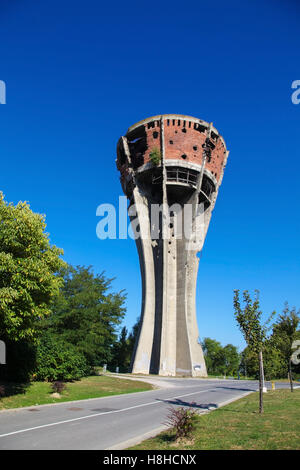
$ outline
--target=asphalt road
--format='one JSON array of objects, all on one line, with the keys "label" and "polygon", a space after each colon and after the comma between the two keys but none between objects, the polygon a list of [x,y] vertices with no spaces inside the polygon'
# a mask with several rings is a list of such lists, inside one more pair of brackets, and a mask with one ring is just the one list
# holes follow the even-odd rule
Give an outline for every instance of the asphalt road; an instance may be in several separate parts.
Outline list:
[{"label": "asphalt road", "polygon": [[[225,402],[234,400],[258,389],[258,383],[253,381],[188,379],[172,378],[157,378],[164,388],[151,391],[64,403],[30,407],[14,410],[0,411],[0,449],[25,449],[29,450],[42,449],[71,449],[76,450],[123,449],[133,444],[162,427],[167,415],[169,406],[188,406],[192,404],[200,411],[205,411],[216,408]],[[276,384],[276,388],[288,386],[283,384]],[[269,389],[271,384],[266,384]]]}]

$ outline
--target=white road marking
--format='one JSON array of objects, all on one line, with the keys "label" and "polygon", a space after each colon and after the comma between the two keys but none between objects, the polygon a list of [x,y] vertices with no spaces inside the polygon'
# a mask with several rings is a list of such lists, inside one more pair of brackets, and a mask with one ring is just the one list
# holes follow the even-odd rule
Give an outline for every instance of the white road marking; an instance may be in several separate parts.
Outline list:
[{"label": "white road marking", "polygon": [[207,389],[187,394],[182,395],[175,397],[166,398],[161,400],[158,400],[151,402],[145,404],[137,405],[119,410],[115,410],[107,412],[98,413],[85,416],[56,422],[25,429],[20,430],[11,432],[5,434],[1,434],[0,437],[4,437],[17,434],[35,430],[67,423],[78,421],[103,415],[107,415],[115,413],[118,413],[138,408],[162,403],[165,401],[172,400],[189,396],[202,393],[209,392],[215,389]]}]

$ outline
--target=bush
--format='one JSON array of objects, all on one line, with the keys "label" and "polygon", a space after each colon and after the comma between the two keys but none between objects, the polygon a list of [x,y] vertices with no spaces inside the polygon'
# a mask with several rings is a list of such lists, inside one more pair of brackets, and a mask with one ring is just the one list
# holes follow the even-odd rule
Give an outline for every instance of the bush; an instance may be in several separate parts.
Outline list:
[{"label": "bush", "polygon": [[161,154],[160,150],[156,147],[154,147],[151,151],[149,155],[151,161],[154,165],[158,165],[160,163],[161,159]]},{"label": "bush", "polygon": [[62,393],[63,390],[65,390],[66,386],[64,382],[60,381],[55,381],[54,383],[53,381],[52,388],[53,392],[58,393]]},{"label": "bush", "polygon": [[60,339],[56,338],[45,333],[41,339],[37,349],[37,359],[36,380],[61,381],[68,381],[77,380],[84,376],[89,374],[90,370],[83,355],[79,352],[77,348],[71,344],[64,342]]},{"label": "bush", "polygon": [[176,439],[184,437],[188,437],[194,428],[195,424],[196,411],[190,408],[179,407],[181,408],[169,408],[170,412],[168,416],[167,415],[167,420],[165,424],[174,429],[176,434]]}]

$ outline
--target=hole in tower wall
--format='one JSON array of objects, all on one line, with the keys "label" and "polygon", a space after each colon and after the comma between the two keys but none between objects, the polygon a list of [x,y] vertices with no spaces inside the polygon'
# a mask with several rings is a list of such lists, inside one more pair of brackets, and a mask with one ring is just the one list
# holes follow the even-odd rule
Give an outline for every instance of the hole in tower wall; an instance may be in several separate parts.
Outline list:
[{"label": "hole in tower wall", "polygon": [[182,157],[180,158],[186,159],[188,157],[186,156],[188,155],[184,154],[180,156]]},{"label": "hole in tower wall", "polygon": [[219,138],[219,136],[215,133],[212,131],[211,134],[211,138],[215,141],[217,141]]},{"label": "hole in tower wall", "polygon": [[168,142],[171,144],[173,144],[173,141],[171,140]]},{"label": "hole in tower wall", "polygon": [[185,133],[187,132],[186,128],[182,128],[182,132]]},{"label": "hole in tower wall", "polygon": [[148,148],[147,143],[147,136],[145,126],[140,126],[127,134],[127,139],[133,167],[136,168],[144,163],[144,154]]},{"label": "hole in tower wall", "polygon": [[159,134],[157,131],[154,131],[153,134],[153,138],[156,139],[158,138]]},{"label": "hole in tower wall", "polygon": [[206,127],[198,123],[194,123],[194,129],[202,133],[204,133],[206,131]]}]

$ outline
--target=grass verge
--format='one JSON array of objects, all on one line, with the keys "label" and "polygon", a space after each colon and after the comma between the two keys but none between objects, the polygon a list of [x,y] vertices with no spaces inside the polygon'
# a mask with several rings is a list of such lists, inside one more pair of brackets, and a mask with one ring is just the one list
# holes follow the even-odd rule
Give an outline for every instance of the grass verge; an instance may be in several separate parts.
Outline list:
[{"label": "grass verge", "polygon": [[5,387],[7,396],[0,398],[0,410],[20,407],[55,403],[93,398],[152,390],[152,385],[139,381],[129,380],[106,376],[92,376],[83,378],[81,380],[70,383],[66,383],[66,388],[62,393],[60,398],[56,398],[52,397],[51,383],[43,382],[34,382],[27,384],[2,383]]},{"label": "grass verge", "polygon": [[255,393],[214,411],[196,418],[196,427],[189,438],[176,440],[174,431],[170,430],[162,433],[154,438],[149,439],[130,449],[143,450],[174,450],[178,449],[185,450],[284,450],[300,449],[300,390],[296,389],[292,394],[289,390],[281,390],[271,391],[264,395],[264,412],[261,416],[258,412],[258,393]]}]

